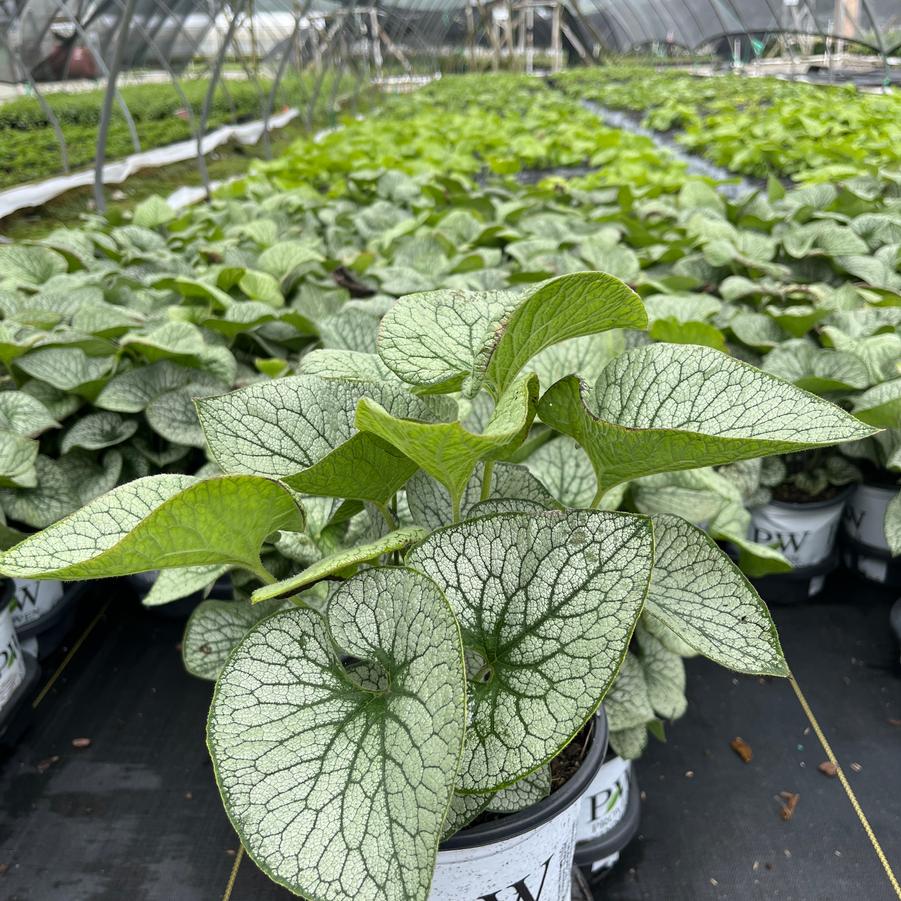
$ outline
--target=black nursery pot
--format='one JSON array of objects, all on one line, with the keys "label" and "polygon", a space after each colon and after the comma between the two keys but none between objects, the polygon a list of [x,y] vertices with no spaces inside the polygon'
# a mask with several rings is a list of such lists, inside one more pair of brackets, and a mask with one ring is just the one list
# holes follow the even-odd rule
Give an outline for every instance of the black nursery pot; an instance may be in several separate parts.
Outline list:
[{"label": "black nursery pot", "polygon": [[462,830],[440,845],[429,901],[478,901],[484,897],[528,896],[527,892],[546,901],[571,901],[571,870],[574,852],[576,824],[582,799],[594,780],[605,758],[608,732],[605,714],[601,711],[595,719],[589,746],[579,769],[566,783],[541,802],[509,816]]}]

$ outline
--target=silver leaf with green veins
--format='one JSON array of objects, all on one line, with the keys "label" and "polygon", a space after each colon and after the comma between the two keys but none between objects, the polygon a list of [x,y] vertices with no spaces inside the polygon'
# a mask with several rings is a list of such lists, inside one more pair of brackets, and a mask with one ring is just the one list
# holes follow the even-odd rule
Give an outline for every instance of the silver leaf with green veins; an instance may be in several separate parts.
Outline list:
[{"label": "silver leaf with green veins", "polygon": [[790,675],[767,607],[741,572],[717,546],[707,534],[680,517],[669,515],[653,516],[655,539],[655,560],[645,615],[652,621],[659,620],[692,648],[721,665],[743,672],[781,676]]},{"label": "silver leaf with green veins", "polygon": [[[218,682],[209,717],[208,741],[225,807],[248,853],[272,879],[312,901],[427,901],[437,851],[453,792],[466,723],[466,689],[459,629],[444,597],[431,580],[409,569],[368,570],[341,586],[329,600],[329,628],[316,612],[298,609],[276,614],[253,629],[228,660]],[[368,691],[342,667],[341,654],[377,663],[388,675],[387,688]]]},{"label": "silver leaf with green veins", "polygon": [[197,405],[200,420],[211,454],[224,471],[266,475],[281,479],[303,493],[386,502],[415,471],[417,465],[377,436],[358,432],[353,421],[356,405],[362,396],[375,400],[391,414],[426,421],[436,421],[435,409],[396,384],[353,382],[302,375],[252,385],[226,395],[198,400]]},{"label": "silver leaf with green veins", "polygon": [[284,602],[278,601],[255,605],[240,601],[205,600],[196,607],[187,623],[182,643],[182,657],[186,669],[192,676],[213,681],[217,679],[231,652],[257,623],[276,612],[284,606]]},{"label": "silver leaf with green veins", "polygon": [[864,438],[876,431],[834,405],[708,347],[653,344],[622,354],[606,367],[593,392],[574,375],[551,386],[540,401],[538,415],[546,424],[577,439],[591,459],[598,479],[599,495],[620,482],[655,473],[694,468]]},{"label": "silver leaf with green veins", "polygon": [[650,522],[642,516],[585,511],[567,513],[504,514],[473,520],[437,531],[408,555],[408,564],[430,575],[445,593],[461,625],[466,646],[478,652],[486,662],[482,673],[470,683],[472,714],[458,791],[488,792],[511,784],[550,760],[570,741],[599,705],[620,664],[645,598],[653,550]]},{"label": "silver leaf with green veins", "polygon": [[509,386],[528,361],[544,349],[561,341],[614,328],[643,327],[648,323],[639,297],[620,281],[606,274],[582,272],[557,278],[518,293],[509,291],[471,292],[441,291],[405,296],[384,316],[379,332],[378,350],[384,362],[403,380],[440,394],[462,389],[467,396],[473,396],[486,380],[497,397]]}]

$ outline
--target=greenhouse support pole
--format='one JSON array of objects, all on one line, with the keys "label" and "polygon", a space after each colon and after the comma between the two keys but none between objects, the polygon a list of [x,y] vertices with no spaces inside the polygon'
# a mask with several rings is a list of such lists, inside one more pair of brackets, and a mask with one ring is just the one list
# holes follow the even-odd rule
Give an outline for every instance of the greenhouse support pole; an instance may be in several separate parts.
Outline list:
[{"label": "greenhouse support pole", "polygon": [[562,67],[561,15],[561,7],[560,0],[555,0],[552,10],[551,45],[551,51],[553,60],[552,67],[553,72],[559,72]]},{"label": "greenhouse support pole", "polygon": [[[272,154],[270,134],[270,119],[279,85],[283,77],[289,59],[292,53],[300,28],[303,13],[295,18],[295,25],[278,65],[277,71],[271,88],[266,99],[263,120],[263,137],[264,155],[267,160],[272,158]],[[304,10],[310,6],[308,1]],[[209,190],[207,185],[207,194]]]},{"label": "greenhouse support pole", "polygon": [[599,32],[594,27],[582,11],[578,0],[574,0],[570,8],[574,11],[579,22],[586,30],[593,41],[594,47],[591,56],[596,59],[601,58],[601,53],[604,43]]},{"label": "greenhouse support pole", "polygon": [[878,44],[878,51],[882,60],[884,73],[883,92],[887,92],[888,88],[891,83],[891,72],[888,60],[888,54],[885,45],[882,32],[877,23],[870,6],[869,0],[860,0],[863,9],[870,21],[874,31]]},{"label": "greenhouse support pole", "polygon": [[370,40],[372,52],[373,62],[377,77],[381,78],[382,72],[383,60],[381,50],[381,38],[378,17],[378,13],[374,5],[369,8]]},{"label": "greenhouse support pole", "polygon": [[[68,9],[65,5],[64,0],[53,0],[59,12],[69,20],[81,38],[101,72],[109,79],[109,69],[106,65],[102,55],[98,52],[82,24]],[[117,90],[116,99],[127,125],[131,138],[134,150],[136,153],[141,151],[141,145],[133,118],[121,94]]]},{"label": "greenhouse support pole", "polygon": [[[238,20],[243,10],[245,0],[238,0],[238,5],[234,10],[225,36],[219,49],[210,74],[210,80],[204,99],[196,140],[198,157],[203,156],[203,148],[202,143],[205,133],[210,110],[228,48],[231,44],[237,27]],[[210,192],[207,188],[207,201],[211,198]],[[132,4],[135,0],[129,0]]]},{"label": "greenhouse support pole", "polygon": [[61,163],[64,174],[69,174],[69,165],[67,144],[58,118],[38,87],[30,71],[22,59],[17,49],[14,49],[4,32],[0,31],[0,40],[13,61],[20,67],[24,77],[34,94],[41,108],[51,125],[59,145]]},{"label": "greenhouse support pole", "polygon": [[106,208],[103,187],[103,172],[106,155],[106,143],[114,99],[117,93],[116,87],[118,76],[123,64],[127,40],[137,0],[128,0],[121,21],[112,63],[109,71],[107,88],[105,92],[98,131],[95,161],[94,196],[97,210],[103,213]]}]

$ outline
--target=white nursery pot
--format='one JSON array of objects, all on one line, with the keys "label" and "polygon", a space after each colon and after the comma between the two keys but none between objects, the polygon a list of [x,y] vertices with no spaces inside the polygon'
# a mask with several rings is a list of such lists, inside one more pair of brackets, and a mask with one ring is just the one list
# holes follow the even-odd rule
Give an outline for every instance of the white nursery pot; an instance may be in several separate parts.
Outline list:
[{"label": "white nursery pot", "polygon": [[571,901],[571,874],[577,826],[583,797],[603,763],[607,742],[606,718],[601,714],[596,720],[591,743],[580,768],[570,780],[542,802],[507,817],[462,830],[440,845],[429,901]]},{"label": "white nursery pot", "polygon": [[576,836],[577,842],[586,842],[599,838],[607,833],[621,821],[627,810],[630,794],[631,762],[616,756],[606,762],[600,769],[596,777],[583,797],[579,812]]},{"label": "white nursery pot", "polygon": [[857,486],[848,501],[844,514],[843,522],[845,533],[855,540],[868,546],[888,552],[889,548],[884,529],[885,514],[889,503],[899,492],[898,488],[862,484]]},{"label": "white nursery pot", "polygon": [[25,660],[13,625],[9,602],[10,593],[0,598],[1,607],[0,612],[0,709],[1,711],[25,679],[26,673]]},{"label": "white nursery pot", "polygon": [[845,537],[844,559],[847,566],[874,582],[897,584],[901,583],[901,560],[892,557],[885,534],[884,525],[886,510],[889,503],[898,493],[899,488],[876,485],[861,484],[857,486],[850,498],[844,511],[843,526]]},{"label": "white nursery pot", "polygon": [[778,548],[796,569],[815,566],[828,560],[832,553],[848,492],[837,497],[824,501],[807,504],[797,504],[774,501],[752,510],[748,536],[751,540]]},{"label": "white nursery pot", "polygon": [[26,631],[49,616],[64,602],[64,584],[58,580],[46,580],[14,579],[14,596],[12,608],[12,621],[18,631]]}]

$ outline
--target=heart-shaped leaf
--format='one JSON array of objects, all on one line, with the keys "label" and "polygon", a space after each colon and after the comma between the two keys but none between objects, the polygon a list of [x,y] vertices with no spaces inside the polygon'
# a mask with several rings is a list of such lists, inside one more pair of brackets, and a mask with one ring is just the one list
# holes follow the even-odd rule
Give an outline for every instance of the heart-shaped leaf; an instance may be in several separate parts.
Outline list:
[{"label": "heart-shaped leaf", "polygon": [[901,428],[901,377],[878,384],[854,399],[853,410],[855,416],[861,420],[874,426],[886,428]]},{"label": "heart-shaped leaf", "polygon": [[392,415],[425,421],[437,419],[434,408],[395,384],[350,382],[304,375],[255,384],[223,396],[202,399],[197,402],[199,417],[211,454],[224,471],[258,474],[278,478],[307,494],[386,502],[416,470],[417,465],[380,437],[357,431],[353,420],[356,407],[362,397],[372,398]]},{"label": "heart-shaped leaf", "polygon": [[0,396],[0,428],[24,437],[35,437],[49,429],[58,427],[58,423],[45,406],[38,399],[23,391],[1,391]]},{"label": "heart-shaped leaf", "polygon": [[119,487],[87,504],[84,508],[23,541],[0,556],[0,570],[9,576],[75,580],[123,575],[170,567],[233,564],[264,575],[259,558],[262,541],[276,529],[302,530],[304,518],[291,492],[275,481],[253,476],[228,476],[203,480],[181,475],[159,475],[139,479]]},{"label": "heart-shaped leaf", "polygon": [[650,521],[639,516],[588,511],[548,512],[534,515],[503,514],[467,521],[435,532],[408,555],[408,564],[428,574],[444,591],[460,623],[465,645],[484,662],[470,683],[472,713],[458,791],[487,792],[510,785],[549,761],[567,744],[599,706],[623,658],[646,593],[653,553]]},{"label": "heart-shaped leaf", "polygon": [[[182,658],[186,669],[191,675],[212,681],[217,679],[230,654],[257,623],[284,607],[282,601],[253,605],[244,601],[205,600],[193,611],[185,628],[182,644]],[[181,570],[170,570],[177,574]]]},{"label": "heart-shaped leaf", "polygon": [[[427,901],[438,846],[452,795],[464,737],[466,718],[465,672],[457,623],[442,593],[424,575],[406,569],[370,570],[337,588],[328,605],[328,624],[312,610],[297,609],[273,615],[252,630],[229,658],[218,681],[208,724],[208,741],[225,807],[248,853],[269,876],[296,893],[323,901],[345,901],[350,897],[377,901]],[[361,679],[341,664],[342,654],[367,663],[383,675],[382,684]]]},{"label": "heart-shaped leaf", "polygon": [[643,328],[647,321],[639,296],[617,279],[602,273],[577,273],[550,280],[519,293],[508,291],[468,292],[446,290],[406,296],[391,308],[381,322],[378,349],[383,360],[401,379],[431,392],[446,393],[463,389],[466,396],[474,396],[485,382],[498,398],[530,360],[543,349],[567,339],[621,327]]},{"label": "heart-shaped leaf", "polygon": [[864,438],[875,431],[835,405],[708,347],[655,344],[635,349],[613,360],[605,369],[593,393],[575,375],[559,381],[546,392],[539,404],[539,417],[550,426],[575,438],[589,455],[597,475],[599,496],[616,484],[649,474],[695,468]]},{"label": "heart-shaped leaf", "polygon": [[789,675],[775,627],[765,604],[741,572],[707,534],[680,517],[669,515],[654,515],[655,553],[654,567],[647,603],[647,617],[660,621],[696,651],[724,666],[742,672],[780,676]]}]

